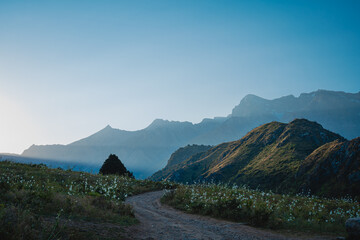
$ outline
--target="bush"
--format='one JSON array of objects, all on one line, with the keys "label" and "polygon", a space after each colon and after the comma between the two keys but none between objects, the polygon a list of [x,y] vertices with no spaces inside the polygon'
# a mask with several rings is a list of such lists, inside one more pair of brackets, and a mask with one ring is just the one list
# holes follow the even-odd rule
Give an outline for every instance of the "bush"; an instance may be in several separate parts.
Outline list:
[{"label": "bush", "polygon": [[112,174],[130,176],[128,177],[134,178],[133,174],[126,169],[126,168],[120,160],[115,154],[110,154],[108,158],[109,159],[106,159],[104,163],[100,169],[99,173],[103,174],[104,175]]}]

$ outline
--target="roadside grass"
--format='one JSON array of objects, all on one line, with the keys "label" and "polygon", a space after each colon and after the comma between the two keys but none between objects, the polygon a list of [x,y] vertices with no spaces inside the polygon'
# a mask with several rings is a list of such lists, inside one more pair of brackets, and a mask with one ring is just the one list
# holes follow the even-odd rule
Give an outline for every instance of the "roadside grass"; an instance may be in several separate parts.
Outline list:
[{"label": "roadside grass", "polygon": [[248,223],[249,225],[274,229],[288,229],[303,232],[326,233],[346,235],[345,222],[349,217],[360,217],[360,203],[350,199],[327,199],[314,196],[292,195],[283,195],[253,190],[243,187],[209,184],[196,184],[192,185],[179,185],[176,190],[167,191],[160,201],[181,210],[191,213],[213,216],[213,217]]},{"label": "roadside grass", "polygon": [[[147,180],[136,180],[131,178],[111,175],[106,176],[60,169],[51,169],[43,165],[32,165],[3,161],[0,165],[0,239],[94,239],[105,238],[107,235],[100,235],[89,228],[87,232],[74,230],[74,221],[94,223],[108,223],[117,226],[125,226],[137,223],[131,206],[124,204],[124,200],[128,196],[150,191],[173,187],[172,183],[162,182],[155,182]],[[73,224],[66,224],[69,220]]]}]

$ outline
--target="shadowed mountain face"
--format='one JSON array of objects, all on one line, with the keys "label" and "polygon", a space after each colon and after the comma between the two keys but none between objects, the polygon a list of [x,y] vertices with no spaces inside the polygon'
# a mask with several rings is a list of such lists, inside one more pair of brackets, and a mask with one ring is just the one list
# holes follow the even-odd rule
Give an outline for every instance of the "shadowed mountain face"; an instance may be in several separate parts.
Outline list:
[{"label": "shadowed mountain face", "polygon": [[127,131],[114,129],[109,126],[91,136],[67,145],[56,145],[32,146],[23,152],[22,156],[76,162],[101,166],[102,162],[112,153],[118,155],[128,169],[134,172],[136,177],[146,177],[165,166],[168,158],[177,148],[190,144],[215,145],[224,142],[233,141],[239,139],[252,129],[266,123],[273,121],[289,122],[296,118],[305,118],[318,122],[331,131],[339,133],[350,139],[360,135],[360,93],[353,94],[349,93],[320,90],[312,93],[302,94],[298,97],[289,96],[272,100],[268,100],[252,95],[246,96],[228,117],[220,117],[212,119],[205,119],[196,125],[189,122],[172,122],[158,119],[146,128],[138,131]]},{"label": "shadowed mountain face", "polygon": [[360,196],[360,138],[356,138],[352,140],[343,142],[338,140],[326,144],[320,147],[313,152],[305,159],[300,167],[296,177],[300,187],[300,191],[309,191],[323,195],[330,193],[333,196],[346,196],[344,195]]},{"label": "shadowed mountain face", "polygon": [[187,145],[187,146],[180,148],[173,153],[168,161],[166,167],[159,171],[153,174],[150,178],[152,180],[156,181],[160,181],[164,179],[167,175],[171,174],[172,171],[176,170],[176,166],[192,156],[197,154],[202,153],[210,149],[213,146],[199,145]]},{"label": "shadowed mountain face", "polygon": [[[251,131],[240,140],[221,144],[201,153],[192,156],[182,162],[164,169],[161,179],[170,180],[185,183],[204,181],[227,182],[241,185],[245,184],[253,188],[257,188],[279,192],[295,192],[299,190],[302,183],[302,189],[310,188],[319,194],[318,188],[312,188],[313,183],[317,183],[318,172],[327,171],[319,167],[320,162],[324,166],[329,163],[324,159],[333,159],[324,153],[335,145],[337,154],[342,145],[344,154],[355,159],[358,154],[358,150],[355,151],[355,157],[352,155],[353,151],[347,152],[348,142],[342,137],[323,128],[320,124],[303,119],[297,119],[287,124],[276,122],[265,124]],[[343,162],[339,170],[346,166],[352,170],[347,169],[344,178],[349,178],[359,180],[359,160],[350,167]],[[322,173],[322,183],[318,182],[322,186],[328,176],[336,179],[336,174],[328,174]],[[306,184],[300,179],[307,179]],[[172,171],[164,171],[170,167]],[[329,194],[329,188],[324,192]],[[324,150],[317,150],[327,146]],[[350,149],[358,149],[358,146]],[[337,164],[340,160],[334,160]]]}]

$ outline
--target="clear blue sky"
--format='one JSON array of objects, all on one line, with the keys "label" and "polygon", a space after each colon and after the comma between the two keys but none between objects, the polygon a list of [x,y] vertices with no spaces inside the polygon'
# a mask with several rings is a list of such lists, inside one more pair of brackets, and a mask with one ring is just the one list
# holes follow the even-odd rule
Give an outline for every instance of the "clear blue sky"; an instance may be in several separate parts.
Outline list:
[{"label": "clear blue sky", "polygon": [[212,1],[208,0],[172,1],[135,1],[73,1],[12,1],[0,0],[0,152],[21,152],[32,144],[68,143],[91,134],[109,124],[115,128],[134,130],[144,128],[156,118],[196,122],[206,117],[227,116],[246,94],[251,93],[270,99],[286,95],[323,89],[356,92],[360,91],[360,1],[304,0],[264,1]]}]

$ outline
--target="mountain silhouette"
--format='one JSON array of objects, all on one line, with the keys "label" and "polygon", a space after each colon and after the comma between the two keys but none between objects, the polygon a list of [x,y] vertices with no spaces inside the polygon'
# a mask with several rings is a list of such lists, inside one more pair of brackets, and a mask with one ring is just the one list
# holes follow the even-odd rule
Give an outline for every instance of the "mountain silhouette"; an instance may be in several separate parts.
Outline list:
[{"label": "mountain silhouette", "polygon": [[192,144],[216,145],[223,142],[238,140],[255,127],[272,121],[289,122],[296,118],[305,118],[319,123],[327,129],[350,139],[360,136],[360,93],[350,93],[319,90],[314,92],[301,94],[299,97],[289,96],[268,100],[252,95],[248,95],[241,100],[240,104],[233,109],[232,113],[225,117],[216,117],[212,119],[205,119],[201,122],[196,124],[188,122],[169,121],[160,119],[154,120],[147,128],[136,131],[128,131],[116,129],[109,126],[90,136],[67,145],[34,145],[24,151],[21,156],[96,165],[100,168],[103,160],[111,153],[116,154],[136,177],[144,178],[164,167],[169,156],[180,147]]}]

